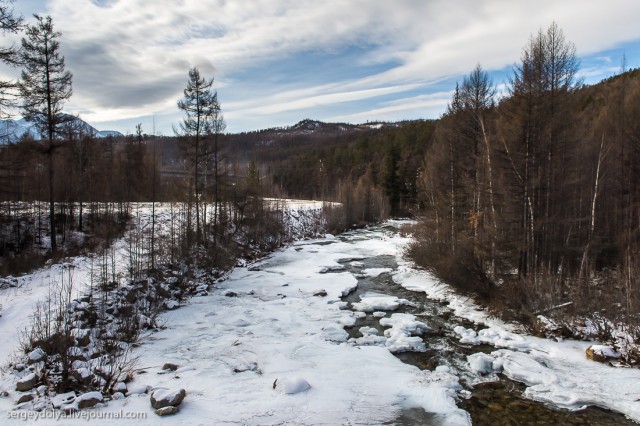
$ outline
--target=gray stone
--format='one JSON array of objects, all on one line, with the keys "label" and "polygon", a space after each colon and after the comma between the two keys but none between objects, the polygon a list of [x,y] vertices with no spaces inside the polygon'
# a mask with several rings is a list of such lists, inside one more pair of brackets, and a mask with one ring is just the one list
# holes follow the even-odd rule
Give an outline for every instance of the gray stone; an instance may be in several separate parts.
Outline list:
[{"label": "gray stone", "polygon": [[16,391],[30,391],[34,387],[38,380],[38,376],[34,373],[32,373],[19,380],[16,384]]},{"label": "gray stone", "polygon": [[174,371],[178,369],[178,365],[171,363],[165,363],[162,368],[162,370],[167,370]]},{"label": "gray stone", "polygon": [[94,406],[103,400],[102,394],[99,392],[90,392],[79,396],[76,400],[79,409],[89,408]]},{"label": "gray stone", "polygon": [[159,416],[166,416],[175,414],[178,412],[178,408],[175,406],[165,406],[167,407],[160,408],[155,411],[155,413]]},{"label": "gray stone", "polygon": [[70,415],[78,412],[79,410],[77,405],[75,404],[71,404],[64,406],[61,408],[62,412],[66,415]]},{"label": "gray stone", "polygon": [[169,406],[177,406],[181,404],[184,399],[186,395],[186,391],[183,389],[177,390],[173,390],[159,389],[154,391],[151,395],[150,400],[151,404],[154,409],[158,409],[163,408]]},{"label": "gray stone", "polygon": [[17,404],[21,404],[23,403],[32,401],[34,399],[34,395],[32,394],[22,394],[16,403]]}]

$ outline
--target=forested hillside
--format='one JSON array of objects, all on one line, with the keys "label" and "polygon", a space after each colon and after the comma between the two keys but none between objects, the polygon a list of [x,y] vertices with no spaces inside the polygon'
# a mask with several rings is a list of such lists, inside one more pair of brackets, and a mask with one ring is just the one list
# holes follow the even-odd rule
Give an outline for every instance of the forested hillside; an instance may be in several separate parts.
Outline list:
[{"label": "forested hillside", "polygon": [[419,196],[424,206],[425,219],[410,253],[414,259],[446,280],[481,296],[503,312],[510,312],[534,326],[537,313],[550,312],[560,317],[596,314],[617,323],[637,325],[639,279],[637,255],[640,241],[640,193],[638,186],[640,119],[640,74],[637,70],[625,71],[594,86],[583,86],[578,77],[579,66],[573,44],[565,40],[561,30],[553,25],[531,38],[511,76],[506,97],[498,100],[487,73],[479,66],[468,75],[456,89],[447,112],[438,123],[420,175]]}]

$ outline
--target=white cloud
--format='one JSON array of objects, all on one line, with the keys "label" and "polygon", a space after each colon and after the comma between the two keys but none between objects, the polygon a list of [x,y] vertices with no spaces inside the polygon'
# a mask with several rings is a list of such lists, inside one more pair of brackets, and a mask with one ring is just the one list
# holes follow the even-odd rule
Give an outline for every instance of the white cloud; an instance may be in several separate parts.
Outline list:
[{"label": "white cloud", "polygon": [[[63,33],[61,49],[74,76],[74,95],[68,108],[90,112],[85,117],[97,122],[156,113],[166,114],[173,110],[186,82],[188,68],[196,64],[205,75],[215,75],[217,87],[229,92],[227,105],[234,113],[277,114],[297,108],[308,109],[316,105],[342,104],[383,94],[402,93],[408,85],[423,85],[427,91],[432,82],[451,76],[465,74],[480,62],[485,69],[500,69],[517,61],[529,35],[555,20],[564,31],[568,40],[575,42],[580,54],[590,54],[626,41],[640,40],[637,18],[640,14],[640,3],[626,0],[541,0],[534,2],[507,0],[349,0],[180,0],[49,0],[44,7],[53,17],[55,27]],[[367,51],[353,59],[353,67],[385,65],[367,76],[322,84],[323,75],[290,75],[298,88],[284,87],[280,96],[277,87],[260,87],[255,81],[248,85],[255,89],[248,99],[238,98],[233,92],[244,93],[245,78],[264,78],[251,70],[259,69],[268,81],[270,63],[295,61],[298,54],[331,53],[342,54],[349,45]],[[389,106],[372,105],[369,112],[380,112]],[[269,109],[258,109],[262,97]],[[31,10],[21,10],[26,17],[30,16]],[[367,110],[354,115],[365,117]],[[318,88],[330,89],[324,95]],[[25,7],[34,5],[26,0]]]}]

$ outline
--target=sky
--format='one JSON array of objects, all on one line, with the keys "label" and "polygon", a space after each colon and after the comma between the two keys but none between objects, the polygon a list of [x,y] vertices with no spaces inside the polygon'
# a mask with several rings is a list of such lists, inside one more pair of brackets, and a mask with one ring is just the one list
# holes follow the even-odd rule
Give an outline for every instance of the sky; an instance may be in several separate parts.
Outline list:
[{"label": "sky", "polygon": [[[138,122],[145,133],[171,136],[183,116],[177,106],[188,79],[189,68],[197,66],[204,77],[213,78],[228,131],[232,133],[292,125],[305,118],[327,121],[356,123],[439,117],[445,109],[455,85],[478,64],[490,73],[497,88],[504,87],[530,36],[556,21],[568,41],[575,43],[584,81],[590,84],[620,72],[624,56],[627,68],[640,67],[640,1],[632,0],[313,0],[14,0],[13,9],[31,23],[33,13],[52,16],[55,29],[61,32],[60,50],[73,77],[73,95],[63,109],[77,115],[98,129],[133,133]],[[1,65],[0,78],[17,78],[20,71]],[[21,35],[5,34],[0,42],[4,46],[19,42]]]}]

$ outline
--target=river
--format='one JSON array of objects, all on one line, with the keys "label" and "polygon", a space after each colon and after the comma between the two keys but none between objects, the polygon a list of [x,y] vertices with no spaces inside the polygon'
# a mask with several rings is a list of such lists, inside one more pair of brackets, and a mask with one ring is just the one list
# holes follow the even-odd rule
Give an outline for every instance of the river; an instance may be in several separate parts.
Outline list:
[{"label": "river", "polygon": [[[163,329],[147,332],[132,354],[138,362],[125,398],[115,399],[91,411],[95,413],[148,413],[148,417],[131,420],[121,416],[119,423],[139,426],[157,424],[158,418],[149,410],[149,389],[185,389],[187,396],[178,414],[162,419],[166,425],[251,425],[280,424],[295,425],[338,424],[467,425],[471,424],[510,425],[566,424],[613,425],[637,424],[624,415],[640,420],[640,372],[636,369],[619,369],[589,361],[583,356],[587,342],[554,342],[518,333],[516,327],[490,317],[467,298],[459,296],[424,272],[413,269],[401,254],[410,239],[398,231],[403,222],[391,222],[383,226],[349,232],[336,237],[300,241],[253,264],[236,268],[207,295],[192,298],[162,316]],[[10,412],[13,402],[0,399],[0,409]],[[95,417],[92,424],[112,424],[112,420]],[[164,363],[176,364],[176,371],[161,370]],[[42,419],[42,425],[59,423]]]}]

